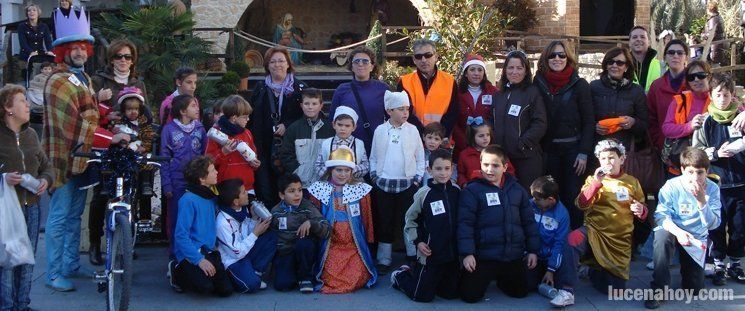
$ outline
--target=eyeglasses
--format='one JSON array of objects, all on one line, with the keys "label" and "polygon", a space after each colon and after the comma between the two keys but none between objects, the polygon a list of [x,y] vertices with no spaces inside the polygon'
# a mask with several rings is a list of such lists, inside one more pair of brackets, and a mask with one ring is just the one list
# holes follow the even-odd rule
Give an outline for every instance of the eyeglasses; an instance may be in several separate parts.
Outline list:
[{"label": "eyeglasses", "polygon": [[428,59],[434,56],[434,53],[430,52],[425,52],[427,53],[418,54],[414,54],[413,56],[416,60],[420,60],[423,58]]},{"label": "eyeglasses", "polygon": [[667,55],[672,56],[676,55],[681,56],[686,55],[686,52],[683,50],[668,50],[666,53]]},{"label": "eyeglasses", "polygon": [[565,59],[567,58],[567,54],[564,52],[554,52],[550,54],[549,55],[548,59],[553,59],[557,57],[558,55],[559,59]]},{"label": "eyeglasses", "polygon": [[619,67],[624,66],[626,66],[628,62],[619,60],[614,60],[612,59],[605,62],[606,66],[610,66],[614,64]]},{"label": "eyeglasses", "polygon": [[370,59],[366,59],[361,58],[357,59],[353,59],[352,62],[353,63],[356,65],[367,65],[371,63],[371,61]]},{"label": "eyeglasses", "polygon": [[686,77],[687,81],[692,82],[696,79],[702,80],[706,79],[709,75],[708,73],[704,72],[699,72],[695,73],[691,73],[686,75]]},{"label": "eyeglasses", "polygon": [[278,60],[273,60],[269,61],[269,64],[272,65],[279,64],[283,64],[287,62],[286,60],[282,59]]},{"label": "eyeglasses", "polygon": [[114,60],[121,60],[119,59],[132,60],[133,58],[134,57],[130,54],[115,54],[113,57]]}]

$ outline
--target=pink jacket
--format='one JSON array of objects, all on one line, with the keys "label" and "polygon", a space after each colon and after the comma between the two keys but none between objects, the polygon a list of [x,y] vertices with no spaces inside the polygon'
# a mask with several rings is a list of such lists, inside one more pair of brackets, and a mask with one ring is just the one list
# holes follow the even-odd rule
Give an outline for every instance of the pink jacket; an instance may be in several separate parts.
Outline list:
[{"label": "pink jacket", "polygon": [[[674,98],[670,103],[667,112],[665,120],[662,126],[662,132],[665,138],[680,138],[692,135],[694,130],[689,123],[681,124],[675,124],[675,112],[677,105]],[[709,97],[709,92],[698,94],[692,93],[688,93],[693,95],[693,104],[689,113],[686,118],[686,122],[690,122],[695,115],[703,113],[704,107],[706,102]]]}]

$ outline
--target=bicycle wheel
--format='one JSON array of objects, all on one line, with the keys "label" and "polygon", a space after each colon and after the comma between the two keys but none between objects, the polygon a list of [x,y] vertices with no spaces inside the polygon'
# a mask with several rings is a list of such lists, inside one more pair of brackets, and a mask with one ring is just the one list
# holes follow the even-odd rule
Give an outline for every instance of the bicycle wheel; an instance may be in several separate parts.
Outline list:
[{"label": "bicycle wheel", "polygon": [[115,219],[116,223],[116,228],[113,235],[112,247],[109,251],[111,252],[111,269],[108,276],[107,305],[107,310],[114,311],[128,310],[132,276],[132,236],[130,223],[127,216],[123,214],[117,214]]}]

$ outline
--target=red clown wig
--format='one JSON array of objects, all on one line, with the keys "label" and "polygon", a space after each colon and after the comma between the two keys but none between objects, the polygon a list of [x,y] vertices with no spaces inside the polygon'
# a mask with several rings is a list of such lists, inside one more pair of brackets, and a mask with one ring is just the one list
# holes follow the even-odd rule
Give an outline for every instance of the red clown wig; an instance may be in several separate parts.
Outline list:
[{"label": "red clown wig", "polygon": [[55,55],[55,62],[59,64],[64,63],[64,58],[70,51],[71,46],[79,44],[84,46],[87,51],[88,58],[94,56],[94,51],[93,46],[90,42],[86,41],[75,41],[73,42],[65,43],[57,46],[52,49]]}]

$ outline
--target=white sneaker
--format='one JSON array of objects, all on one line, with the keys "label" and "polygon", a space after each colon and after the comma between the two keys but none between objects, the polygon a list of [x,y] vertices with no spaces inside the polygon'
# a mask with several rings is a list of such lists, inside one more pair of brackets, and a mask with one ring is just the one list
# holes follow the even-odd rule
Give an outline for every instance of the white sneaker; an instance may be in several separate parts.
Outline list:
[{"label": "white sneaker", "polygon": [[565,290],[561,289],[560,289],[556,297],[550,301],[550,304],[555,307],[559,307],[560,308],[569,306],[574,304],[575,299],[573,294]]},{"label": "white sneaker", "polygon": [[262,290],[266,289],[268,287],[267,283],[266,283],[263,281],[261,281],[259,289]]},{"label": "white sneaker", "polygon": [[655,262],[651,261],[646,264],[646,268],[649,270],[654,270],[654,263]]}]

